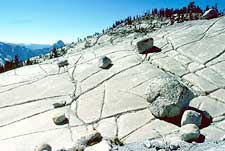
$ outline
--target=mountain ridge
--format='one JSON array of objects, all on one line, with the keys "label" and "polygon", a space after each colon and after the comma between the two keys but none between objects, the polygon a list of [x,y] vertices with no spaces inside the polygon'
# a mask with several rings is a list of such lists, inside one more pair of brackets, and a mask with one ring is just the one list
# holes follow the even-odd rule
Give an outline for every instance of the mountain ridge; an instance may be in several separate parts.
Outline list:
[{"label": "mountain ridge", "polygon": [[12,43],[0,42],[0,64],[3,65],[4,65],[6,61],[10,61],[13,60],[16,55],[18,55],[20,61],[24,61],[29,58],[30,58],[44,54],[49,53],[52,49],[53,47],[58,48],[60,48],[64,46],[65,45],[63,41],[61,40],[58,41],[52,45],[40,44],[16,44]]}]

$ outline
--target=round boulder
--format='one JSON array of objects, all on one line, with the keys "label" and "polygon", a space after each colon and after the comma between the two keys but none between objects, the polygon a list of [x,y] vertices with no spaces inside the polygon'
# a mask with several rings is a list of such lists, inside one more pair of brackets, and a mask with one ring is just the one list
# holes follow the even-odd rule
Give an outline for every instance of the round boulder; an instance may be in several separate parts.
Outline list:
[{"label": "round boulder", "polygon": [[200,135],[200,131],[198,126],[194,124],[187,124],[183,126],[182,126],[180,130],[180,136],[181,140],[189,142],[188,141],[196,140],[198,139]]},{"label": "round boulder", "polygon": [[161,76],[151,79],[148,87],[147,88],[145,93],[147,97],[147,101],[150,103],[149,108],[151,112],[155,117],[162,118],[172,118],[180,115],[184,109],[188,106],[191,99],[193,99],[194,95],[186,86],[181,83],[174,77],[168,74]]},{"label": "round boulder", "polygon": [[201,114],[195,111],[191,110],[186,110],[183,115],[182,117],[181,124],[182,126],[188,124],[194,124],[198,126],[202,125],[201,124],[202,118]]},{"label": "round boulder", "polygon": [[111,64],[112,63],[111,59],[105,56],[102,56],[99,60],[99,67],[104,69],[108,68]]}]

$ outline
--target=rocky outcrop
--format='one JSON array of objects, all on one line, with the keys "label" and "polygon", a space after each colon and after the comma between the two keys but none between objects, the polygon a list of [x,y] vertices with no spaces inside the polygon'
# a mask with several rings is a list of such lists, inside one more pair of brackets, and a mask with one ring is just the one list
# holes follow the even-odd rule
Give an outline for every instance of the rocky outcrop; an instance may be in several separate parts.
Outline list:
[{"label": "rocky outcrop", "polygon": [[151,79],[146,90],[147,100],[150,103],[149,108],[152,114],[157,117],[160,118],[170,118],[175,117],[180,115],[184,109],[188,106],[191,99],[193,99],[194,95],[186,86],[181,83],[174,77],[168,74],[162,76]]}]

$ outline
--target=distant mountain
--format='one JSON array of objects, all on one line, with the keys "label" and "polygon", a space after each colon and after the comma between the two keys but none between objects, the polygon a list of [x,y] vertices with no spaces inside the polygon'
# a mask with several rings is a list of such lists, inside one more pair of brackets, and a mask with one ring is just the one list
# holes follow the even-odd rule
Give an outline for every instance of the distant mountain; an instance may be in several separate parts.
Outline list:
[{"label": "distant mountain", "polygon": [[46,44],[16,44],[22,46],[23,46],[32,50],[43,49],[44,48],[48,48],[52,47],[52,45]]},{"label": "distant mountain", "polygon": [[29,58],[43,54],[49,53],[52,49],[53,47],[58,48],[60,48],[66,45],[64,43],[62,40],[59,40],[59,41],[51,46],[52,45],[40,44],[16,44],[10,43],[0,42],[0,64],[4,64],[6,60],[7,61],[14,59],[15,56],[18,55],[20,61],[24,61]]},{"label": "distant mountain", "polygon": [[56,48],[61,48],[65,46],[65,44],[62,40],[58,40],[60,41],[57,41],[57,43],[53,44],[53,47]]}]

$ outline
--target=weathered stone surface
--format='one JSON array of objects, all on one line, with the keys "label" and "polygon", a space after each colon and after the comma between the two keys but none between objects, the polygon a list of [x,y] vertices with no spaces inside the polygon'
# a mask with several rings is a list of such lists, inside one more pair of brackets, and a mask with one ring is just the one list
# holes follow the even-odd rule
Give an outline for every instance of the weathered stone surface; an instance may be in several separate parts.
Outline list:
[{"label": "weathered stone surface", "polygon": [[146,38],[148,39],[144,39],[138,42],[137,43],[138,53],[145,53],[143,52],[153,47],[153,40],[154,42],[153,38]]},{"label": "weathered stone surface", "polygon": [[112,147],[111,146],[107,141],[104,140],[99,143],[93,146],[85,148],[85,150],[83,151],[112,151]]},{"label": "weathered stone surface", "polygon": [[224,78],[225,78],[225,61],[221,62],[220,62],[210,67],[211,68],[215,70],[217,72]]},{"label": "weathered stone surface", "polygon": [[100,58],[99,61],[99,67],[104,69],[110,66],[108,65],[111,65],[112,61],[111,63],[111,59],[105,56],[104,56]]},{"label": "weathered stone surface", "polygon": [[[202,63],[200,64],[205,64],[209,62],[215,58],[215,57],[220,55],[220,54],[224,52],[224,47],[225,46],[221,45],[221,41],[225,39],[224,35],[218,35],[217,38],[206,38],[201,40],[197,42],[190,43],[178,49],[179,52],[187,56],[197,62]],[[204,51],[203,51],[199,49],[204,49]],[[203,36],[202,34],[202,36],[197,39],[199,39]],[[213,53],[211,53],[212,51],[213,49]],[[200,26],[199,28],[201,28]]]},{"label": "weathered stone surface", "polygon": [[103,120],[98,123],[96,127],[96,130],[101,133],[102,137],[105,138],[112,139],[112,141],[115,137],[116,138],[118,126],[117,128],[116,118],[115,117],[111,117],[113,118],[105,119]]},{"label": "weathered stone surface", "polygon": [[212,140],[217,141],[215,140],[220,140],[223,135],[225,135],[225,131],[221,130],[222,129],[215,127],[217,126],[211,125],[210,126],[203,129],[201,129],[201,134],[204,135],[206,140]]},{"label": "weathered stone surface", "polygon": [[130,143],[139,142],[148,139],[158,138],[164,136],[166,136],[168,134],[179,130],[179,127],[173,124],[171,124],[167,122],[160,120],[156,119],[151,122],[141,127],[126,137],[122,139],[123,142],[127,144]]},{"label": "weathered stone surface", "polygon": [[131,93],[127,91],[118,91],[110,89],[107,89],[106,92],[105,96],[105,100],[104,107],[102,113],[102,117],[104,117],[111,116],[116,114],[125,112],[133,110],[147,108],[148,103],[146,102],[144,98],[135,94]]},{"label": "weathered stone surface", "polygon": [[188,73],[188,72],[183,65],[179,63],[171,57],[166,57],[164,58],[156,59],[152,61],[152,63],[167,71],[171,72],[179,76],[181,76]]},{"label": "weathered stone surface", "polygon": [[210,96],[214,98],[219,100],[220,101],[225,103],[225,89],[220,89],[210,94]]},{"label": "weathered stone surface", "polygon": [[175,60],[179,62],[183,65],[186,66],[193,61],[190,60],[190,59],[182,55],[176,55],[174,58]]},{"label": "weathered stone surface", "polygon": [[118,138],[121,138],[129,134],[131,132],[136,130],[134,129],[138,129],[137,128],[142,126],[151,120],[154,119],[154,118],[150,112],[147,109],[145,110],[134,113],[131,113],[123,115],[117,120],[118,122]]},{"label": "weathered stone surface", "polygon": [[201,77],[196,75],[196,74],[191,73],[186,75],[183,77],[183,78],[188,81],[192,84],[200,88],[201,90],[202,91],[206,93],[210,92],[218,88],[213,84],[205,79]]},{"label": "weathered stone surface", "polygon": [[183,109],[187,107],[190,101],[194,96],[192,92],[185,86],[179,82],[176,78],[170,75],[165,75],[163,76],[157,77],[151,80],[147,89],[146,90],[147,100],[150,104],[149,106],[151,113],[155,116],[160,118],[171,117],[179,116],[181,113]]},{"label": "weathered stone surface", "polygon": [[187,124],[183,126],[182,126],[180,130],[180,136],[182,140],[186,141],[190,141],[198,139],[200,135],[200,131],[198,127],[199,126],[197,126],[194,124]]},{"label": "weathered stone surface", "polygon": [[[74,112],[77,112],[77,115],[84,121],[88,123],[96,120],[100,118],[101,114],[102,106],[104,102],[104,87],[102,86],[95,89],[89,93],[86,94],[82,96],[77,100],[78,102],[77,111],[74,110]],[[74,103],[76,103],[75,101]]]},{"label": "weathered stone surface", "polygon": [[193,62],[188,65],[188,69],[190,72],[194,72],[202,68],[204,68],[204,65],[196,62]]},{"label": "weathered stone surface", "polygon": [[190,106],[197,108],[200,110],[205,111],[207,111],[213,118],[224,114],[225,113],[224,108],[225,108],[225,104],[218,101],[216,101],[216,100],[206,96],[200,96],[195,98],[190,102]]},{"label": "weathered stone surface", "polygon": [[[72,147],[77,140],[88,135],[88,131],[95,129],[99,131],[103,137],[115,139],[121,136],[122,140],[114,141],[126,143],[137,142],[148,139],[162,138],[167,141],[176,142],[180,141],[178,132],[179,127],[173,124],[153,118],[152,114],[147,109],[148,104],[146,100],[145,89],[150,81],[157,76],[162,75],[168,72],[180,77],[189,86],[200,92],[199,95],[206,95],[197,97],[191,101],[191,106],[199,109],[208,111],[214,118],[213,122],[209,127],[199,126],[204,129],[200,130],[206,137],[206,142],[209,139],[220,139],[224,133],[224,119],[225,109],[223,91],[224,87],[225,71],[224,39],[225,31],[225,17],[211,20],[201,20],[176,24],[147,34],[131,35],[133,31],[133,27],[122,26],[115,29],[113,34],[109,33],[93,37],[88,39],[92,47],[85,49],[85,42],[81,42],[74,44],[68,44],[66,47],[68,53],[61,57],[44,61],[45,57],[41,59],[42,63],[30,66],[26,66],[0,74],[0,145],[2,150],[11,151],[28,151],[33,150],[36,145],[44,142],[50,144],[53,150]],[[137,42],[148,37],[154,37],[154,45],[162,49],[161,53],[149,54],[147,59],[143,62],[144,55],[138,54],[135,46]],[[98,67],[98,62],[100,56],[107,56],[112,60],[113,66],[108,70],[103,70]],[[65,117],[69,119],[69,123],[65,125],[55,125],[51,118],[58,112],[65,114]],[[65,59],[69,61],[68,70],[58,73],[57,61]],[[124,146],[123,151],[132,150],[149,150],[154,148],[147,148],[142,144]],[[66,99],[67,106],[53,109],[52,104],[59,102]],[[139,26],[145,28],[150,28],[151,24],[150,20],[143,20]],[[193,146],[189,144],[188,148],[192,147],[196,149],[197,144]],[[160,21],[153,24],[161,25]],[[187,74],[193,72],[194,76]],[[206,118],[201,111],[203,119]],[[117,146],[119,151],[122,146]],[[127,33],[128,30],[131,34]]]},{"label": "weathered stone surface", "polygon": [[212,83],[218,87],[224,87],[225,85],[225,79],[218,73],[210,68],[207,68],[203,69],[195,73],[207,80]]}]

